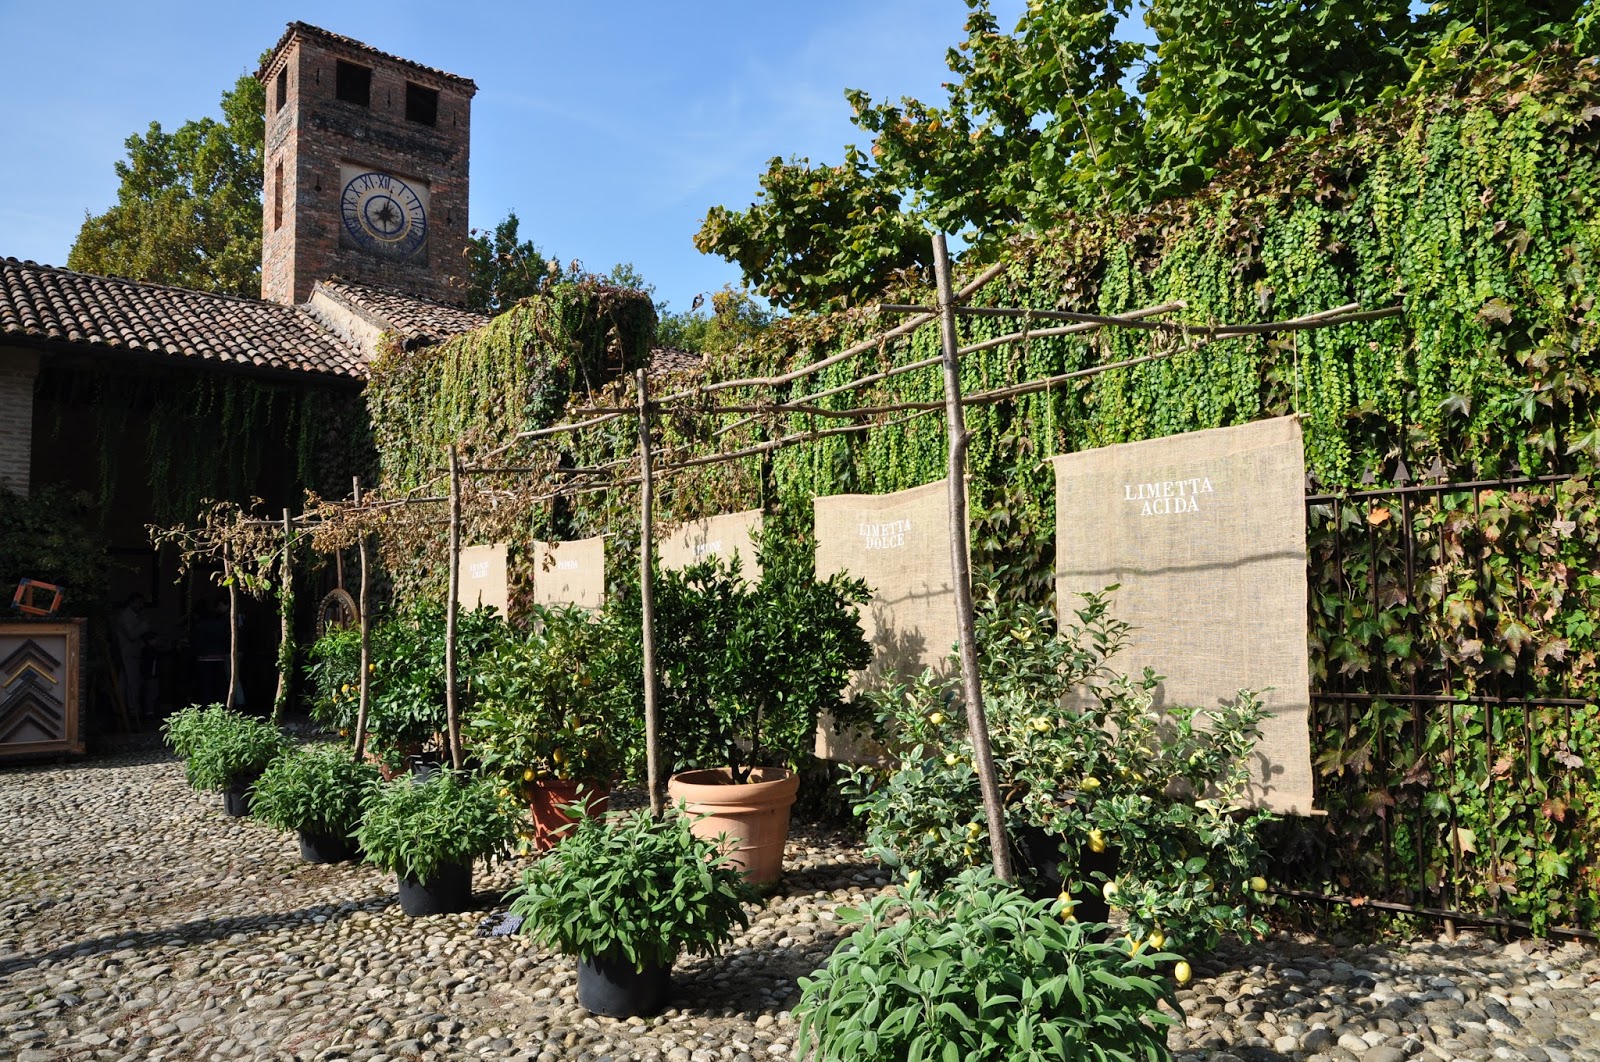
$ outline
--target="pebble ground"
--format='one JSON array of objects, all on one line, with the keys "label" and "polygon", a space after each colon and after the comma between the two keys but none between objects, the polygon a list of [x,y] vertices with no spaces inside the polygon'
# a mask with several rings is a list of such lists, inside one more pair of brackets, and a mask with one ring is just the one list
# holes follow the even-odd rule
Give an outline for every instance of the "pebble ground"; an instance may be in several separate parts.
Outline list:
[{"label": "pebble ground", "polygon": [[[476,911],[409,920],[397,909],[392,878],[360,865],[312,866],[301,863],[295,841],[256,822],[224,817],[219,796],[189,791],[180,766],[151,741],[135,742],[117,753],[69,764],[0,768],[0,1060],[31,1062],[88,1059],[493,1059],[685,1062],[748,1062],[792,1057],[797,977],[820,966],[844,933],[836,913],[875,894],[889,881],[848,836],[798,824],[788,846],[786,879],[752,914],[751,927],[719,958],[680,961],[668,1010],[658,1018],[620,1021],[587,1016],[576,1004],[573,964],[516,938],[476,935],[518,872],[513,864],[478,870]],[[1576,945],[1526,946],[1464,935],[1457,939],[1337,949],[1302,936],[1235,945],[1195,961],[1196,979],[1180,993],[1185,1020],[1168,1038],[1180,1062],[1531,1060],[1535,1062],[1600,1062],[1600,951]]]}]

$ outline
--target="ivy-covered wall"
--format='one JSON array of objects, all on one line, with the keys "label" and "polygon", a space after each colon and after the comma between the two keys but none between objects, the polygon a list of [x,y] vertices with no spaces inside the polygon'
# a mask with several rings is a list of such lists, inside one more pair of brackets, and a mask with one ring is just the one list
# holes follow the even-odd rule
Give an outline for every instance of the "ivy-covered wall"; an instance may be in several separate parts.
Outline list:
[{"label": "ivy-covered wall", "polygon": [[[1230,174],[1199,195],[1140,216],[1065,216],[1056,230],[1010,244],[1004,272],[973,303],[1112,313],[1182,299],[1182,319],[1200,323],[1279,320],[1343,305],[1403,306],[1404,316],[1316,331],[1198,343],[1190,337],[1119,330],[1000,346],[963,359],[963,387],[971,392],[1176,347],[1175,356],[970,412],[975,562],[996,592],[1038,600],[1049,598],[1054,491],[1043,459],[1056,453],[1299,412],[1316,489],[1330,491],[1436,475],[1455,479],[1593,471],[1600,447],[1595,396],[1600,74],[1593,65],[1548,57],[1541,65],[1485,77],[1450,96],[1402,100],[1341,130]],[[1448,727],[1379,700],[1352,715],[1325,705],[1316,723],[1327,821],[1284,841],[1291,883],[1443,903],[1447,899],[1547,926],[1600,919],[1600,810],[1593,709],[1574,728],[1462,706]],[[1380,562],[1356,566],[1327,550],[1328,515],[1312,514],[1314,684],[1372,682],[1381,695],[1415,675],[1444,680],[1453,695],[1597,697],[1593,647],[1600,531],[1573,516],[1587,504],[1586,478],[1558,498],[1489,491],[1478,504],[1516,511],[1506,525],[1451,523],[1462,499],[1437,499],[1418,519],[1444,528],[1411,557],[1421,578],[1401,586],[1392,542]],[[560,402],[523,355],[549,309],[534,309],[412,367],[375,378],[373,407],[386,474],[402,486],[419,482],[454,430],[488,441],[556,417]],[[946,452],[942,414],[935,413],[730,464],[687,470],[662,482],[660,512],[666,520],[848,491],[889,492],[943,476]],[[778,322],[757,344],[708,367],[712,379],[750,376],[807,363],[900,322],[854,311]],[[664,417],[660,463],[839,422],[795,416],[781,426],[708,416]],[[636,520],[633,491],[620,489],[555,504],[528,518],[568,534],[611,532],[627,544]],[[794,398],[939,352],[936,327],[840,363],[788,389]],[[591,465],[632,457],[635,426],[624,417],[533,460]],[[942,397],[937,368],[816,401],[836,408]],[[1009,321],[966,319],[964,343],[1010,331]],[[1504,811],[1530,772],[1555,796],[1522,797],[1515,820]],[[427,429],[393,430],[402,389]],[[1379,866],[1385,851],[1423,854],[1413,871]],[[614,383],[602,404],[631,404],[631,389]],[[895,302],[931,303],[928,290],[894,291]],[[771,393],[731,391],[715,401],[771,399]],[[1502,759],[1483,756],[1485,733],[1494,733]],[[452,398],[400,380],[440,381]],[[1500,848],[1470,839],[1504,834]],[[482,429],[500,410],[502,430]]]},{"label": "ivy-covered wall", "polygon": [[34,461],[40,481],[90,491],[103,520],[121,494],[142,522],[173,523],[192,518],[207,499],[249,503],[252,497],[272,493],[272,500],[299,508],[303,489],[347,493],[351,476],[370,472],[374,454],[358,389],[351,384],[301,384],[210,372],[127,372],[104,366],[54,366],[47,363],[37,380],[34,425]]},{"label": "ivy-covered wall", "polygon": [[[656,323],[653,304],[644,293],[587,282],[558,284],[499,315],[483,328],[419,350],[387,349],[374,363],[366,394],[374,439],[380,458],[382,492],[387,496],[439,497],[447,492],[446,448],[460,442],[464,464],[472,465],[522,432],[559,422],[570,400],[579,403],[647,361]],[[463,488],[464,543],[504,541],[511,545],[510,576],[514,601],[529,590],[528,557],[522,546],[530,537],[565,537],[570,529],[559,508],[530,501],[524,484],[541,477],[530,471],[500,478],[468,478]],[[393,510],[385,537],[385,562],[401,596],[443,594],[446,529],[444,508],[432,505]],[[554,463],[552,457],[517,450],[493,463],[516,466]]]}]

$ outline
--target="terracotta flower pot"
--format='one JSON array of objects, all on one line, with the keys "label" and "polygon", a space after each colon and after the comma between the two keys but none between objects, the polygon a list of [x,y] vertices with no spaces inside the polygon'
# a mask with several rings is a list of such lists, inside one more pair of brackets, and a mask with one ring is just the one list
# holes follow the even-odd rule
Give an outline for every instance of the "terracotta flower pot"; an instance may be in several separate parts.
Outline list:
[{"label": "terracotta flower pot", "polygon": [[545,851],[555,846],[577,820],[577,816],[568,812],[579,803],[579,788],[583,790],[582,805],[585,813],[591,816],[604,814],[609,809],[609,785],[593,780],[582,781],[553,779],[539,779],[528,784],[529,806],[534,827],[534,842],[536,850]]},{"label": "terracotta flower pot", "polygon": [[669,779],[668,792],[672,803],[685,802],[690,816],[696,816],[692,828],[695,835],[713,840],[724,833],[735,843],[729,860],[743,868],[751,884],[768,884],[781,876],[784,845],[800,779],[791,771],[774,768],[753,768],[748,783],[734,784],[729,768],[683,772]]}]

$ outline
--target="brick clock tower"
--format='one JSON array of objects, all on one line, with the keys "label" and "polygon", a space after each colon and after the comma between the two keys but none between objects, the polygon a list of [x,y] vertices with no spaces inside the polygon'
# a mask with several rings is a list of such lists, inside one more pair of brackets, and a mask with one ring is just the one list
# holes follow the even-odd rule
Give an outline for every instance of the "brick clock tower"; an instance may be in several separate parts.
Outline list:
[{"label": "brick clock tower", "polygon": [[464,299],[468,209],[470,102],[477,89],[473,81],[377,51],[360,42],[294,21],[258,73],[266,92],[262,298],[286,305],[305,302],[315,281],[336,275],[355,282],[395,289],[440,302],[458,304]]}]

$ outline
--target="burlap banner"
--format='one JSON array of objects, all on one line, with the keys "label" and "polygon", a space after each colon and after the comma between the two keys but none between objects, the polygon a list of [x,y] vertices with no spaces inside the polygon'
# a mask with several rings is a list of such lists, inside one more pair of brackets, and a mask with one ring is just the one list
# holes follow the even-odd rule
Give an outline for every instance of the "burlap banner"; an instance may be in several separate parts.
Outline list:
[{"label": "burlap banner", "polygon": [[685,523],[673,534],[659,541],[657,547],[661,567],[668,570],[680,570],[698,562],[714,557],[727,564],[736,554],[739,558],[742,574],[752,582],[760,581],[761,573],[753,538],[762,526],[761,510],[748,510]]},{"label": "burlap banner", "polygon": [[1289,417],[1092,450],[1054,458],[1057,493],[1057,588],[1059,607],[1065,614],[1076,604],[1075,594],[1121,584],[1114,596],[1113,615],[1136,626],[1120,666],[1131,673],[1149,665],[1165,678],[1158,691],[1158,704],[1210,707],[1234,699],[1239,688],[1262,690],[1270,714],[1262,721],[1253,798],[1274,811],[1306,814],[1313,809],[1308,728],[1309,690],[1304,450],[1299,422]]},{"label": "burlap banner", "polygon": [[533,599],[535,604],[546,606],[575,605],[594,610],[603,607],[606,587],[604,539],[597,537],[565,542],[546,542],[534,539],[531,544],[531,560],[533,568]]},{"label": "burlap banner", "polygon": [[507,548],[505,544],[490,544],[462,548],[459,561],[458,606],[469,611],[482,605],[494,606],[502,617],[507,615],[508,600],[507,581]]},{"label": "burlap banner", "polygon": [[[874,649],[873,663],[853,678],[853,689],[873,689],[898,676],[918,675],[927,665],[943,671],[958,637],[953,586],[947,484],[944,480],[889,495],[841,495],[815,498],[816,572],[820,578],[841,571],[866,581],[874,596],[862,613],[862,626]],[[857,741],[835,741],[826,730],[819,737],[817,755],[835,759],[860,759],[867,750]]]}]

